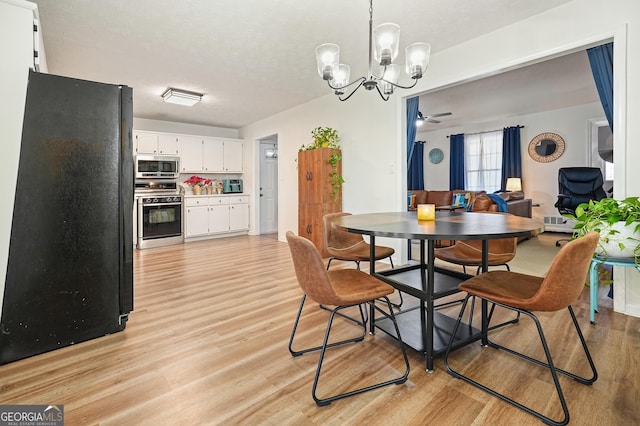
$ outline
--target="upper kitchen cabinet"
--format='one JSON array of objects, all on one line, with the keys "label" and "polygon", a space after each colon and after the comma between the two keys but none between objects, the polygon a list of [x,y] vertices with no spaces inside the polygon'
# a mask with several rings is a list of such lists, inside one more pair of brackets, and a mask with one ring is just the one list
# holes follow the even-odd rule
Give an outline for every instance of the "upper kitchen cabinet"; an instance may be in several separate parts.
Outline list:
[{"label": "upper kitchen cabinet", "polygon": [[244,145],[242,141],[236,141],[227,140],[223,141],[224,147],[224,172],[243,172],[243,149]]},{"label": "upper kitchen cabinet", "polygon": [[135,153],[138,154],[165,155],[170,155],[175,156],[180,155],[180,144],[177,135],[172,134],[168,134],[145,132],[134,132]]},{"label": "upper kitchen cabinet", "polygon": [[237,141],[203,137],[180,137],[181,153],[181,173],[199,172],[208,173],[243,173],[243,141]]}]

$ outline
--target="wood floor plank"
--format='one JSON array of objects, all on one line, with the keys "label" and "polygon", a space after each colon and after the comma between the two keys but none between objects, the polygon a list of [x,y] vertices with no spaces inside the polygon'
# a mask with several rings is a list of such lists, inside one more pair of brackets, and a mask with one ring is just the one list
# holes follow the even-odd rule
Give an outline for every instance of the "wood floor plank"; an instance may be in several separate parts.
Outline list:
[{"label": "wood floor plank", "polygon": [[[424,357],[409,349],[412,370],[406,384],[388,387],[336,402],[327,407],[317,408],[310,395],[318,354],[290,357],[287,346],[301,296],[286,243],[260,236],[243,236],[134,251],[135,306],[125,331],[0,366],[0,404],[65,404],[66,425],[125,425],[222,424],[425,425],[489,425],[540,424],[533,417],[445,373],[441,359],[436,360],[434,374],[425,373]],[[600,424],[615,425],[640,424],[640,350],[640,319],[615,313],[603,289],[597,325],[590,325],[587,288],[574,306],[599,372],[599,380],[591,387],[561,378],[574,425]],[[474,344],[452,353],[452,362],[484,380],[496,380],[497,387],[557,415],[560,407],[551,394],[552,384],[547,372],[507,354]],[[340,391],[383,376],[402,375],[403,363],[396,343],[383,333],[365,337],[365,342],[331,350],[318,392]],[[564,312],[539,315],[557,363],[564,368],[585,370],[578,343],[570,339],[570,318]],[[329,314],[310,301],[304,309],[295,347],[320,344]],[[526,320],[491,333],[494,339],[542,357],[534,328]],[[555,238],[542,236],[520,244],[512,269],[546,271],[546,265],[536,265],[530,250],[553,250]],[[357,327],[341,318],[332,337],[337,339],[358,333]],[[336,263],[332,268],[354,268],[352,263]],[[496,312],[497,319],[511,318],[511,312]],[[457,305],[441,311],[454,316],[458,309]],[[405,296],[405,308],[416,302]]]}]

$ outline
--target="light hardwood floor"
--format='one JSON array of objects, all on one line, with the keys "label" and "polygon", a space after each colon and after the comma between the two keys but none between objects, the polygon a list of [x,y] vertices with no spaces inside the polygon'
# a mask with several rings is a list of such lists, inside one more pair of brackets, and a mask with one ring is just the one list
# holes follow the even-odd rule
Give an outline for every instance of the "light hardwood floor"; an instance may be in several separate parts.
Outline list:
[{"label": "light hardwood floor", "polygon": [[[540,424],[533,417],[445,373],[441,359],[436,361],[434,374],[425,373],[424,359],[417,353],[409,349],[412,370],[406,384],[383,388],[317,408],[311,397],[311,386],[317,361],[316,353],[292,358],[286,348],[301,294],[297,285],[287,244],[267,237],[245,236],[135,251],[135,308],[124,331],[0,367],[0,404],[65,404],[66,425],[153,425],[250,424],[489,425]],[[574,425],[640,425],[640,319],[613,313],[602,289],[602,308],[596,326],[588,323],[588,293],[587,288],[574,306],[599,371],[599,379],[591,388],[561,377]],[[550,395],[551,381],[544,370],[493,349],[482,349],[475,343],[452,354],[452,364],[491,380],[501,388],[551,414],[559,415],[559,405]],[[381,332],[366,338],[364,343],[332,350],[327,360],[326,381],[320,384],[319,393],[328,392],[400,371],[403,366],[396,343]],[[559,367],[582,368],[576,342],[570,337],[567,313],[540,314]],[[539,353],[535,332],[525,320],[492,333],[494,339]],[[328,314],[312,303],[306,309],[300,331],[300,345],[320,342]],[[540,243],[544,253],[553,253],[553,240],[521,243],[515,264],[535,266]],[[339,321],[335,338],[355,330],[345,321]]]}]

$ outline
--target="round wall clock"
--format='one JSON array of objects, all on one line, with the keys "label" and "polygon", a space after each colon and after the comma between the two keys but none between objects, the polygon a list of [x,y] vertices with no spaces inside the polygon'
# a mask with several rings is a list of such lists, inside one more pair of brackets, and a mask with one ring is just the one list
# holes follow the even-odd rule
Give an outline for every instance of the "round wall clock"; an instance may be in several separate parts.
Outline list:
[{"label": "round wall clock", "polygon": [[565,141],[560,135],[550,132],[545,132],[534,137],[529,143],[528,150],[529,155],[533,160],[544,163],[551,162],[559,158],[564,153],[565,147]]},{"label": "round wall clock", "polygon": [[432,164],[436,164],[440,163],[443,159],[444,155],[442,150],[438,148],[434,148],[428,153],[429,160]]}]

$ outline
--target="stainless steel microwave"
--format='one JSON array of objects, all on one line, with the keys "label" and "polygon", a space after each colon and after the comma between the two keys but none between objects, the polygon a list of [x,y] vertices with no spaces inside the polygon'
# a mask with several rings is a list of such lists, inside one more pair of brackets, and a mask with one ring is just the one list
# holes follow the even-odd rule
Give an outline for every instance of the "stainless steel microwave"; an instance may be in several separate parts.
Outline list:
[{"label": "stainless steel microwave", "polygon": [[137,155],[135,163],[135,179],[177,179],[179,176],[179,167],[180,157],[144,155]]}]

